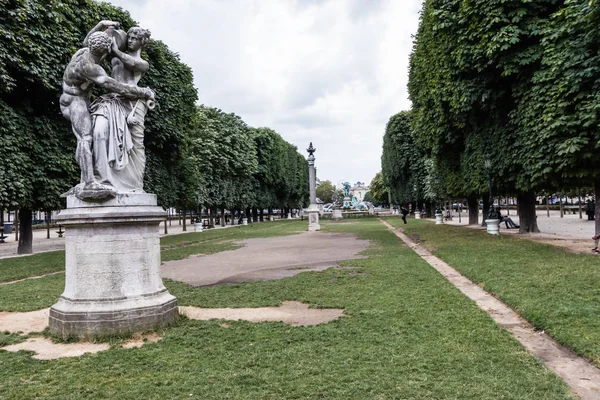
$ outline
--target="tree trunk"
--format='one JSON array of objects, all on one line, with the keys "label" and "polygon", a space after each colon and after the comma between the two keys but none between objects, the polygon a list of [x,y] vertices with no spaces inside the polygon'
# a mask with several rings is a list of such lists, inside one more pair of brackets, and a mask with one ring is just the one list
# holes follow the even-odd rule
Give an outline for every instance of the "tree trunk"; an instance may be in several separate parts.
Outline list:
[{"label": "tree trunk", "polygon": [[479,211],[478,197],[474,195],[471,196],[467,197],[467,202],[469,213],[469,220],[468,224],[471,225],[478,225]]},{"label": "tree trunk", "polygon": [[229,211],[231,211],[231,224],[232,226],[235,225],[235,221],[236,217],[235,212],[236,211],[235,208],[233,208]]},{"label": "tree trunk", "polygon": [[258,210],[255,206],[255,209],[254,207],[252,211],[253,217],[253,222],[256,223],[258,222]]},{"label": "tree trunk", "polygon": [[599,174],[595,176],[594,180],[594,184],[595,204],[595,217],[594,215],[595,223],[595,235],[596,235],[600,233],[600,174]]},{"label": "tree trunk", "polygon": [[248,221],[248,223],[252,223],[251,212],[251,210],[248,206],[245,210],[244,215],[245,219],[246,217]]},{"label": "tree trunk", "polygon": [[520,224],[519,233],[536,233],[540,232],[537,223],[537,219],[535,207],[536,203],[536,198],[535,193],[530,191],[531,192],[519,192],[517,196],[518,208],[518,213]]},{"label": "tree trunk", "polygon": [[425,207],[426,213],[428,218],[432,218],[434,217],[433,212],[433,206],[431,202],[427,202],[425,203]]},{"label": "tree trunk", "polygon": [[260,212],[259,217],[260,222],[264,222],[264,209],[261,208]]},{"label": "tree trunk", "polygon": [[166,218],[165,217],[164,226],[164,234],[167,235],[168,233],[168,219],[169,221],[168,214]]},{"label": "tree trunk", "polygon": [[47,211],[45,212],[46,220],[47,238],[48,239],[50,239],[50,233],[51,215],[51,211]]},{"label": "tree trunk", "polygon": [[560,218],[563,218],[564,216],[564,212],[562,200],[563,198],[563,193],[559,194],[559,202]]},{"label": "tree trunk", "polygon": [[17,254],[33,254],[32,241],[33,237],[32,230],[32,210],[24,209],[19,211],[19,225],[20,233],[19,237]]},{"label": "tree trunk", "polygon": [[578,202],[579,218],[582,219],[582,202],[581,193],[579,193],[578,198]]},{"label": "tree trunk", "polygon": [[14,222],[13,229],[15,233],[15,241],[18,241],[19,239],[19,227],[20,229],[19,220],[19,211],[17,210],[15,210]]},{"label": "tree trunk", "polygon": [[185,232],[187,231],[186,218],[186,212],[184,209],[182,212],[183,228],[181,229]]},{"label": "tree trunk", "polygon": [[549,219],[550,215],[549,201],[549,197],[547,194],[546,196],[546,206],[547,216]]},{"label": "tree trunk", "polygon": [[178,210],[178,217],[179,225],[182,225],[182,217],[181,219],[182,211],[180,210]]},{"label": "tree trunk", "polygon": [[489,213],[490,203],[489,198],[486,198],[488,197],[484,195],[483,197],[482,216],[482,222],[481,226],[484,227],[486,227],[487,226],[485,220],[487,219],[488,211]]},{"label": "tree trunk", "polygon": [[208,224],[211,228],[215,226],[214,221],[214,207],[212,207],[208,209],[208,220],[209,218]]}]

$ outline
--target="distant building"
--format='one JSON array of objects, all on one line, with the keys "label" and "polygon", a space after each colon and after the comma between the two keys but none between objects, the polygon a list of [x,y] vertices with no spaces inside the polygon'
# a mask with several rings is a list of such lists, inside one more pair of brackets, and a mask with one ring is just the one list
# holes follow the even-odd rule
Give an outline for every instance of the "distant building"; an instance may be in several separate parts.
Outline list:
[{"label": "distant building", "polygon": [[350,190],[350,192],[351,196],[356,197],[356,199],[360,202],[364,200],[365,196],[369,190],[369,186],[368,186],[363,182],[357,182]]}]

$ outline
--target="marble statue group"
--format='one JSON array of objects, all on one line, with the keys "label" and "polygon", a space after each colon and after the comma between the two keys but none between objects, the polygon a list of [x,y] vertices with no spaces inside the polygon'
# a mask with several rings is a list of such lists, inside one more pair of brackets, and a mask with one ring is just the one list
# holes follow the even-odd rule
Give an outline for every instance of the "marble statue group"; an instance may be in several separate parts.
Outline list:
[{"label": "marble statue group", "polygon": [[[150,39],[150,32],[137,26],[123,32],[118,22],[104,20],[97,24],[85,37],[82,48],[73,55],[64,72],[60,105],[62,113],[70,122],[77,141],[75,156],[81,170],[80,182],[66,193],[66,207],[55,218],[65,229],[65,290],[49,311],[49,327],[53,333],[64,336],[102,336],[128,332],[139,332],[172,322],[178,317],[177,299],[167,291],[160,276],[160,242],[158,225],[167,218],[165,210],[157,205],[157,195],[143,191],[143,181],[146,162],[144,144],[144,124],[146,113],[155,107],[155,94],[151,89],[137,85],[149,68],[149,63],[140,56]],[[102,92],[92,100],[94,86]],[[110,63],[110,74],[104,68],[105,62]]]},{"label": "marble statue group", "polygon": [[[143,192],[143,178],[145,166],[144,135],[144,121],[147,111],[154,108],[154,93],[151,89],[136,86],[148,69],[150,64],[141,58],[141,52],[150,40],[150,30],[134,27],[124,32],[117,21],[101,21],[88,34],[83,43],[84,47],[76,52],[67,66],[64,73],[60,103],[62,113],[72,124],[72,129],[77,139],[76,159],[81,169],[81,182],[66,194],[88,201],[102,201],[115,197],[117,193],[132,192]],[[107,92],[91,102],[90,94],[95,85]],[[110,77],[103,68],[102,64],[107,58],[111,65]]]}]

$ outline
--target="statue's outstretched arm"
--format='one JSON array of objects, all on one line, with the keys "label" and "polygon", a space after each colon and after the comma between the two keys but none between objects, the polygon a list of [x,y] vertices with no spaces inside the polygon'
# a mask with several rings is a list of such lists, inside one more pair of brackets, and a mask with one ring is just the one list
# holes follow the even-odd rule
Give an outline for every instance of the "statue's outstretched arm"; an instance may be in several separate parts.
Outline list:
[{"label": "statue's outstretched arm", "polygon": [[116,93],[131,99],[143,98],[154,99],[154,94],[152,90],[148,88],[141,88],[135,85],[121,83],[107,75],[105,71],[101,67],[96,65],[90,69],[86,75],[88,79],[94,82],[94,83],[110,92]]},{"label": "statue's outstretched arm", "polygon": [[129,55],[121,51],[120,51],[114,38],[113,39],[111,50],[112,54],[121,60],[125,67],[136,72],[145,73],[149,70],[149,64],[144,60],[140,58],[136,58]]},{"label": "statue's outstretched arm", "polygon": [[88,45],[88,40],[90,36],[94,33],[107,28],[110,26],[114,26],[117,30],[120,26],[120,23],[114,21],[104,20],[99,22],[96,26],[89,31],[85,38],[83,42],[83,44],[86,48]]}]

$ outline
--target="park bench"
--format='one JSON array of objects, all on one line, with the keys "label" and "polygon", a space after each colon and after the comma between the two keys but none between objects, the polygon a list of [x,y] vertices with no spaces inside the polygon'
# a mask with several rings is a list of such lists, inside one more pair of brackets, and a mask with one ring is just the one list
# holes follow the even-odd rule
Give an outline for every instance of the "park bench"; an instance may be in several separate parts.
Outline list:
[{"label": "park bench", "polygon": [[575,205],[572,205],[568,206],[563,206],[564,213],[568,213],[570,210],[572,214],[576,214],[578,212],[579,208],[580,207]]},{"label": "park bench", "polygon": [[59,238],[62,238],[65,231],[62,229],[62,225],[57,225],[59,226],[59,230],[55,232],[57,233]]}]

